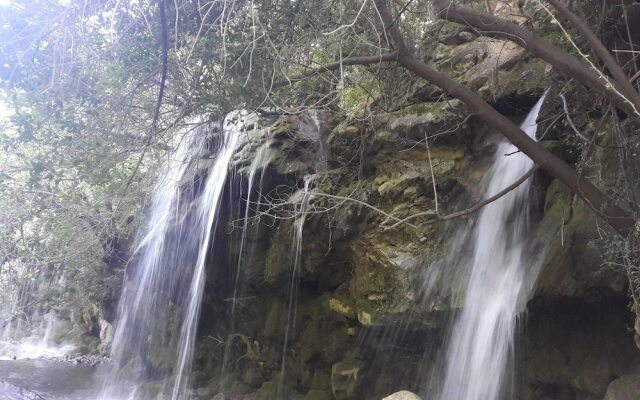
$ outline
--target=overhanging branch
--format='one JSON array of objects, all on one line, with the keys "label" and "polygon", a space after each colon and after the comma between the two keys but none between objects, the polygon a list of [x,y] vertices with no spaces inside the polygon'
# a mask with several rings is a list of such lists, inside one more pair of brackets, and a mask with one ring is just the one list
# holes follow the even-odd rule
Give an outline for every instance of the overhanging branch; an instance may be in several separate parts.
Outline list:
[{"label": "overhanging branch", "polygon": [[528,30],[512,22],[503,19],[491,14],[476,11],[469,8],[458,6],[454,0],[433,0],[439,16],[449,21],[468,26],[473,28],[484,35],[514,42],[518,45],[552,65],[562,73],[577,80],[589,88],[606,96],[618,107],[632,114],[636,113],[635,108],[631,102],[622,95],[625,91],[615,81],[610,83],[600,74],[570,54],[554,46]]},{"label": "overhanging branch", "polygon": [[614,58],[606,47],[595,34],[587,25],[584,20],[574,13],[560,0],[547,0],[559,13],[562,17],[568,20],[574,28],[575,28],[588,40],[597,56],[602,60],[620,88],[625,97],[635,108],[637,114],[640,109],[640,96],[631,83],[629,78]]},{"label": "overhanging branch", "polygon": [[[376,0],[377,8],[398,52],[398,61],[403,67],[440,88],[451,96],[460,100],[486,124],[502,134],[515,146],[534,161],[539,166],[564,183],[592,209],[619,233],[626,237],[632,230],[636,223],[635,219],[627,212],[614,204],[597,188],[590,182],[579,175],[575,169],[531,138],[509,119],[499,113],[472,91],[443,74],[430,68],[414,56],[411,51],[407,49],[397,24],[393,25],[393,19],[384,0]],[[451,4],[451,1],[435,0],[437,4]]]}]

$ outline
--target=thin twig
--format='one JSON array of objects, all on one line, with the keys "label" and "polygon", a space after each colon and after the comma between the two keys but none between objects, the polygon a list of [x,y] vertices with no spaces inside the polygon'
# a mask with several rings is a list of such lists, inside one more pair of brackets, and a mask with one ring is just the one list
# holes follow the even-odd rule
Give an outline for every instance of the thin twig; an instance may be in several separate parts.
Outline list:
[{"label": "thin twig", "polygon": [[[314,196],[325,197],[338,200],[354,202],[361,205],[373,210],[381,214],[389,219],[391,219],[399,223],[403,221],[399,218],[392,215],[370,204],[360,200],[353,198],[334,195],[318,192],[310,192],[309,195]],[[416,228],[416,226],[409,224],[410,227]]]},{"label": "thin twig", "polygon": [[566,99],[564,95],[563,94],[559,94],[559,96],[562,100],[563,104],[563,108],[568,122],[571,127],[576,134],[578,136],[582,139],[587,142],[591,141],[581,133],[577,128],[573,122],[570,116]]},{"label": "thin twig", "polygon": [[530,170],[515,182],[493,196],[490,197],[473,205],[472,207],[443,216],[439,216],[432,210],[427,211],[415,214],[405,218],[386,228],[388,230],[397,228],[400,225],[410,220],[421,217],[433,217],[433,219],[425,222],[425,224],[431,224],[441,222],[465,216],[475,212],[479,210],[483,207],[495,201],[509,193],[523,183],[537,171],[538,167],[534,165]]}]

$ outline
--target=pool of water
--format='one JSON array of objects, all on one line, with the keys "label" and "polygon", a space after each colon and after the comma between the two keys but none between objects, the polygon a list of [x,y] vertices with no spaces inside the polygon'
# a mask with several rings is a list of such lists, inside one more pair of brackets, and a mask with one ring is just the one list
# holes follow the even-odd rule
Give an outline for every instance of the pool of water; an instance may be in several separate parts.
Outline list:
[{"label": "pool of water", "polygon": [[85,364],[75,364],[67,362],[43,359],[24,359],[20,360],[0,360],[0,400],[94,400],[99,398],[107,366],[101,365],[92,366]]}]

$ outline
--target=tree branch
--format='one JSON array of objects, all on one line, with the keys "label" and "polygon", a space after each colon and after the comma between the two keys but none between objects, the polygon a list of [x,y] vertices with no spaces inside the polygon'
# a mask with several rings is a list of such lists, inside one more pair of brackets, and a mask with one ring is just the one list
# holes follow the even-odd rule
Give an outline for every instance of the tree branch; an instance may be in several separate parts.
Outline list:
[{"label": "tree branch", "polygon": [[544,60],[555,67],[561,72],[569,77],[574,78],[589,88],[606,96],[612,100],[615,105],[631,114],[638,114],[633,104],[621,94],[626,92],[615,82],[609,83],[600,75],[575,57],[540,38],[530,31],[516,24],[491,14],[479,12],[465,7],[458,6],[454,0],[434,0],[436,10],[441,18],[474,28],[484,35],[511,41]]},{"label": "tree branch", "polygon": [[158,0],[160,25],[161,25],[161,47],[162,51],[161,62],[161,77],[158,94],[155,107],[151,126],[146,138],[144,147],[129,178],[126,183],[120,198],[113,212],[114,214],[118,209],[140,166],[152,141],[156,134],[160,113],[161,106],[162,106],[166,82],[168,66],[168,50],[169,46],[168,31],[165,8],[165,0]]},{"label": "tree branch", "polygon": [[[376,0],[376,5],[384,23],[390,34],[398,53],[398,61],[403,67],[440,88],[451,96],[460,100],[464,103],[486,124],[502,134],[515,146],[534,161],[539,166],[564,183],[592,209],[619,233],[626,237],[632,230],[637,220],[624,210],[614,204],[597,188],[590,182],[579,175],[575,169],[536,142],[510,120],[499,113],[472,91],[441,73],[432,69],[417,59],[407,48],[397,25],[392,25],[393,20],[386,5],[386,0]],[[442,0],[435,0],[436,4],[442,5]],[[444,3],[449,4],[450,0]]]},{"label": "tree branch", "polygon": [[474,206],[444,216],[440,216],[432,210],[430,210],[412,215],[401,220],[386,228],[387,229],[393,229],[400,225],[416,218],[430,216],[435,218],[424,223],[427,224],[431,224],[445,221],[465,216],[475,212],[487,205],[501,198],[522,184],[538,170],[538,166],[534,166],[520,178],[513,183],[494,195],[473,205]]},{"label": "tree branch", "polygon": [[[399,218],[392,215],[370,204],[360,200],[354,198],[335,195],[319,192],[309,192],[310,196],[315,196],[324,197],[337,200],[354,202],[377,212],[381,214],[387,218],[392,220],[396,222],[396,224],[400,224],[404,221]],[[416,228],[416,226],[409,224],[411,227]]]},{"label": "tree branch", "polygon": [[592,46],[594,51],[598,56],[602,60],[620,88],[625,97],[634,105],[636,110],[640,110],[640,96],[631,83],[628,77],[606,47],[587,25],[584,20],[574,13],[564,4],[559,0],[547,0],[559,13],[562,17],[568,20],[574,28],[578,30],[589,42]]}]

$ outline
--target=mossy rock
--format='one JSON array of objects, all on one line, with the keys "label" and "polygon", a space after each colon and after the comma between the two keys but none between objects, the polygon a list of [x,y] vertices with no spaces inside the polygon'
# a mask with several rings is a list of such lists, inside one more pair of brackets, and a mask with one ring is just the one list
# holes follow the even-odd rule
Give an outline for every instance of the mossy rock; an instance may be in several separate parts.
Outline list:
[{"label": "mossy rock", "polygon": [[240,395],[253,392],[254,388],[239,379],[233,374],[229,374],[224,376],[217,382],[212,382],[209,387],[217,391],[226,395]]},{"label": "mossy rock", "polygon": [[264,321],[263,335],[267,338],[278,338],[283,335],[287,319],[287,305],[277,300],[273,301]]},{"label": "mossy rock", "polygon": [[[353,262],[353,276],[349,283],[349,292],[355,303],[358,319],[363,325],[375,325],[391,323],[395,316],[399,317],[416,306],[414,287],[411,283],[419,261],[414,254],[406,251],[410,248],[397,248],[395,244],[388,241],[385,234],[379,237],[375,236],[360,239],[354,242],[351,251]],[[418,239],[413,243],[419,243]]]},{"label": "mossy rock", "polygon": [[260,386],[261,383],[264,382],[264,376],[263,372],[261,368],[253,367],[248,367],[244,372],[242,376],[242,381],[248,385],[254,387]]},{"label": "mossy rock", "polygon": [[323,391],[330,390],[331,384],[331,376],[329,370],[316,369],[312,373],[311,379],[308,383],[308,387],[309,387],[313,390]]},{"label": "mossy rock", "polygon": [[298,359],[305,364],[310,363],[317,363],[321,362],[328,365],[337,361],[350,346],[351,337],[348,333],[348,325],[344,317],[334,312],[329,307],[329,302],[327,297],[322,297],[303,305],[299,311],[302,321],[302,325],[297,342],[296,346],[299,347],[296,351]]},{"label": "mossy rock", "polygon": [[271,243],[266,256],[264,275],[264,281],[268,283],[275,283],[283,279],[287,272],[291,270],[292,254],[292,244],[293,236],[290,224],[281,223],[277,226],[275,234],[271,237]]},{"label": "mossy rock", "polygon": [[333,394],[336,399],[351,399],[355,398],[358,392],[361,381],[360,378],[362,377],[364,365],[361,361],[355,360],[344,360],[333,365],[331,369],[331,376],[332,390]]},{"label": "mossy rock", "polygon": [[581,201],[574,201],[574,197],[562,183],[554,180],[547,190],[544,216],[535,231],[533,240],[535,251],[545,255],[536,285],[535,293],[539,295],[551,295],[573,297],[584,296],[596,289],[617,293],[624,293],[626,286],[626,271],[602,264],[601,250],[597,248],[594,240],[598,237],[598,227],[595,214]]},{"label": "mossy rock", "polygon": [[357,319],[357,307],[354,300],[349,293],[349,289],[347,285],[344,285],[336,291],[328,301],[328,305],[330,309],[339,314],[347,318],[352,319]]},{"label": "mossy rock", "polygon": [[286,380],[280,380],[280,373],[276,373],[270,380],[263,383],[255,393],[255,400],[280,400],[286,398],[292,398],[296,396],[291,384]]},{"label": "mossy rock", "polygon": [[288,118],[280,117],[276,122],[272,124],[270,130],[270,134],[273,139],[280,140],[286,137],[295,132],[295,127]]}]

